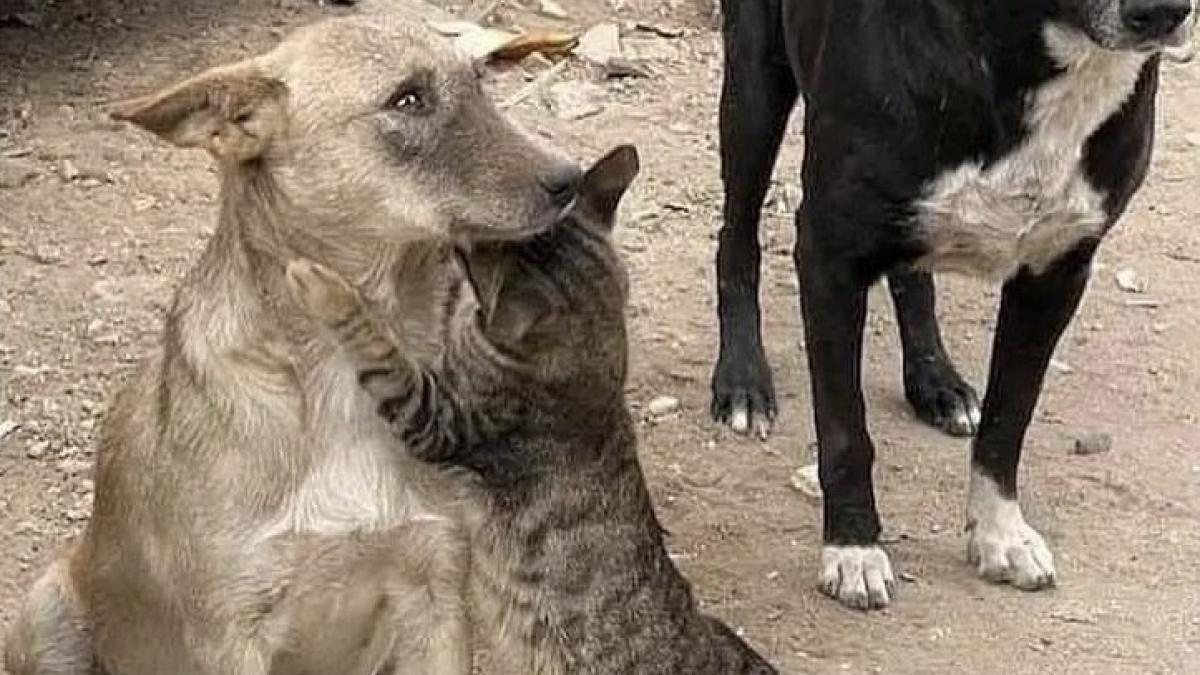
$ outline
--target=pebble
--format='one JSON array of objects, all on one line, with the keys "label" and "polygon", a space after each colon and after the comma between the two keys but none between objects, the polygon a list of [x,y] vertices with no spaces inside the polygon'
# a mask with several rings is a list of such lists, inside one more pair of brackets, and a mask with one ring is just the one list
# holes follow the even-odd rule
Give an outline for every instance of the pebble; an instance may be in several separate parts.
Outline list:
[{"label": "pebble", "polygon": [[1072,373],[1076,370],[1072,366],[1062,361],[1052,359],[1049,364],[1051,369],[1060,374],[1067,375]]},{"label": "pebble", "polygon": [[620,41],[620,28],[614,23],[602,23],[594,26],[585,32],[580,38],[575,53],[584,59],[598,65],[604,66],[611,59],[622,57]]},{"label": "pebble", "polygon": [[603,106],[598,102],[603,94],[602,88],[595,84],[573,81],[554,84],[548,91],[548,96],[552,110],[559,118],[571,121],[575,121],[596,115],[603,111]]},{"label": "pebble", "polygon": [[1115,280],[1117,287],[1122,291],[1129,293],[1141,293],[1145,291],[1145,286],[1135,271],[1131,269],[1122,269],[1116,273]]},{"label": "pebble", "polygon": [[11,420],[0,421],[0,440],[2,440],[20,427],[18,423]]},{"label": "pebble", "polygon": [[1200,133],[1189,133],[1184,136],[1184,140],[1190,145],[1194,147],[1200,147]]},{"label": "pebble", "polygon": [[797,468],[792,474],[790,478],[790,484],[793,489],[803,494],[813,500],[819,500],[823,497],[819,479],[818,465],[814,463]]},{"label": "pebble", "polygon": [[650,414],[655,417],[661,417],[673,414],[677,412],[681,409],[681,403],[678,398],[664,395],[656,397],[648,403],[647,409]]},{"label": "pebble", "polygon": [[26,454],[29,459],[40,459],[45,456],[50,446],[49,441],[40,441],[32,444],[28,447]]},{"label": "pebble", "polygon": [[1111,451],[1113,442],[1111,435],[1103,432],[1096,432],[1088,434],[1076,439],[1073,448],[1073,454],[1078,455],[1085,456],[1101,454]]},{"label": "pebble", "polygon": [[36,245],[30,257],[34,262],[45,265],[55,264],[63,260],[63,254],[60,248],[49,244]]},{"label": "pebble", "polygon": [[66,519],[71,522],[78,522],[87,520],[90,516],[90,510],[84,507],[77,507],[66,510]]},{"label": "pebble", "polygon": [[80,173],[77,167],[73,161],[69,159],[63,159],[61,163],[59,171],[60,175],[64,181],[71,182],[80,176]]},{"label": "pebble", "polygon": [[569,15],[563,7],[553,0],[540,0],[539,7],[539,12],[546,16],[557,19],[568,19]]}]

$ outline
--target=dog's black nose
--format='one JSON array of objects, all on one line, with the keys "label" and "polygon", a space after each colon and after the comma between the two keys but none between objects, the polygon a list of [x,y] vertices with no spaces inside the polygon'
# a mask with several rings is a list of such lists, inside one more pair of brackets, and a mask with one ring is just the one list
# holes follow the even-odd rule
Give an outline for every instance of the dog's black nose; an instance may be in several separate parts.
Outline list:
[{"label": "dog's black nose", "polygon": [[1123,0],[1121,4],[1121,18],[1126,28],[1141,39],[1150,40],[1160,39],[1169,35],[1186,21],[1192,9],[1190,0]]},{"label": "dog's black nose", "polygon": [[538,174],[538,182],[550,195],[553,201],[559,205],[567,205],[575,196],[583,175],[582,170],[574,164],[562,163],[544,170]]}]

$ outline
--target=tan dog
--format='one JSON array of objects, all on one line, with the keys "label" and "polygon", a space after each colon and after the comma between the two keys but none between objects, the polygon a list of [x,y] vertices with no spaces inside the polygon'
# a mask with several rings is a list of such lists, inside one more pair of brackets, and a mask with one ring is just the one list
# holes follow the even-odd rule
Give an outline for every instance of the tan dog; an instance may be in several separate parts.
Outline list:
[{"label": "tan dog", "polygon": [[454,265],[447,265],[447,234],[506,235],[511,224],[537,225],[552,220],[572,197],[579,170],[545,153],[500,117],[484,94],[474,70],[424,33],[394,20],[353,18],[330,21],[300,30],[268,54],[204,73],[155,95],[121,104],[114,113],[180,146],[207,148],[222,165],[220,224],[201,259],[178,290],[159,349],[113,404],[99,448],[94,516],[83,538],[36,583],[7,643],[7,669],[18,675],[242,675],[418,673],[469,673],[470,643],[461,600],[466,551],[453,487],[426,466],[404,458],[346,360],[292,303],[283,281],[286,263],[297,256],[317,260],[353,280],[383,316],[404,317],[399,329],[432,357]]}]

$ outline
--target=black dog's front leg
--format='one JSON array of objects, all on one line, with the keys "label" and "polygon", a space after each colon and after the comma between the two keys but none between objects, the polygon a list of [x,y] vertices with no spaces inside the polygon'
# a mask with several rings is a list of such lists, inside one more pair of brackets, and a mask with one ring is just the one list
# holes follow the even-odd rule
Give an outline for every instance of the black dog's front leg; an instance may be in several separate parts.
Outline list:
[{"label": "black dog's front leg", "polygon": [[861,381],[861,361],[867,292],[873,277],[855,270],[851,260],[836,253],[836,247],[826,246],[832,224],[822,216],[802,210],[797,215],[798,230],[796,256],[819,453],[819,475],[824,497],[824,523],[820,586],[823,591],[848,606],[863,609],[888,606],[895,582],[887,554],[878,545],[880,523],[874,500],[872,476],[874,448],[867,431]]},{"label": "black dog's front leg", "polygon": [[1006,582],[1029,591],[1054,585],[1056,575],[1052,554],[1039,534],[1025,522],[1017,497],[1017,472],[1024,437],[1040,393],[1045,372],[1059,339],[1079,305],[1089,274],[1096,243],[1089,243],[1065,257],[1041,275],[1024,271],[1007,283],[1003,293],[980,429],[973,447],[968,502],[968,556],[982,577],[998,582]]},{"label": "black dog's front leg", "polygon": [[720,140],[722,175],[724,187],[724,224],[721,230],[717,255],[718,304],[720,328],[720,351],[712,379],[712,417],[744,433],[752,428],[765,437],[777,410],[772,376],[762,344],[759,298],[760,250],[758,235],[761,209],[789,115],[797,97],[797,87],[785,58],[780,32],[777,0],[725,4],[725,69],[720,106]]},{"label": "black dog's front leg", "polygon": [[930,273],[912,270],[899,270],[888,274],[888,284],[897,316],[903,353],[903,375],[906,398],[921,420],[954,436],[970,436],[977,430],[980,419],[980,405],[976,392],[959,374],[945,350],[936,317],[934,280]]}]

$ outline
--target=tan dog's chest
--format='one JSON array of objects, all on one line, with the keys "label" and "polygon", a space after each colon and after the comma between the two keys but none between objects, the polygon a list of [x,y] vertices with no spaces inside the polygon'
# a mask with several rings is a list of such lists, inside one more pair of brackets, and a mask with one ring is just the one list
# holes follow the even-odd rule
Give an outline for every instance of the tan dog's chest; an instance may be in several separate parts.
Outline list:
[{"label": "tan dog's chest", "polygon": [[[357,384],[354,370],[337,356],[312,374],[307,387],[309,395],[305,405],[309,438],[304,441],[313,450],[307,471],[296,477],[297,487],[286,499],[274,521],[263,533],[263,538],[289,533],[298,533],[335,536],[356,532],[379,532],[407,522],[445,520],[449,517],[433,504],[426,494],[439,492],[436,487],[424,491],[430,482],[442,483],[435,471],[409,458],[376,409],[376,405]],[[449,497],[448,489],[439,491]]]}]

